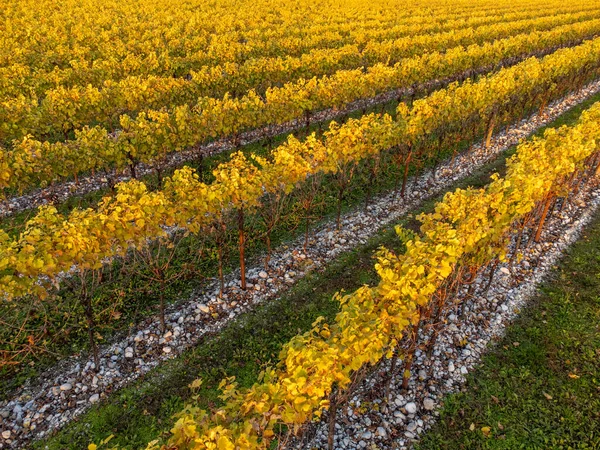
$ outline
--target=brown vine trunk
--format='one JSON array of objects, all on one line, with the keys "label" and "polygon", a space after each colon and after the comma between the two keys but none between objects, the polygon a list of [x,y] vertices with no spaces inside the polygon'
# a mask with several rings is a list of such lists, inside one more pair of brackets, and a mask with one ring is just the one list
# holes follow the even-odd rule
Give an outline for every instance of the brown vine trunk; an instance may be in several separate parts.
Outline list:
[{"label": "brown vine trunk", "polygon": [[264,263],[265,270],[268,270],[269,266],[268,266],[270,261],[272,248],[271,250],[271,229],[268,230],[265,237],[267,249],[265,260],[265,265]]},{"label": "brown vine trunk", "polygon": [[345,190],[345,186],[343,186],[339,189],[337,206],[336,221],[336,229],[339,231],[341,228],[341,215],[342,203]]},{"label": "brown vine trunk", "polygon": [[406,188],[409,169],[410,163],[412,156],[412,147],[411,147],[405,161],[404,168],[403,180],[401,190],[400,196],[403,198],[405,197]]},{"label": "brown vine trunk", "polygon": [[416,350],[419,331],[421,319],[422,309],[423,308],[419,307],[419,315],[418,322],[412,327],[411,340],[410,348],[405,361],[402,384],[402,389],[406,392],[408,389],[408,385],[410,378],[411,374],[411,370]]},{"label": "brown vine trunk", "polygon": [[86,289],[82,294],[81,300],[84,307],[84,311],[86,319],[88,331],[88,335],[90,347],[92,353],[95,366],[95,370],[99,370],[99,357],[97,345],[95,339],[95,323],[92,306],[91,299],[88,294]]},{"label": "brown vine trunk", "polygon": [[244,215],[243,208],[238,209],[238,219],[239,241],[240,262],[241,284],[241,289],[246,291],[245,261],[244,253],[245,247],[244,221]]},{"label": "brown vine trunk", "polygon": [[547,198],[537,229],[535,236],[535,243],[539,242],[545,221],[551,204],[553,198],[551,194],[548,194]]},{"label": "brown vine trunk", "polygon": [[496,115],[497,114],[493,113],[488,124],[487,131],[485,146],[487,148],[489,148],[491,144],[491,140],[493,133],[494,127],[495,125]]},{"label": "brown vine trunk", "polygon": [[308,244],[309,239],[310,225],[310,219],[308,213],[308,209],[307,212],[305,223],[305,237],[303,249],[305,253],[306,252]]},{"label": "brown vine trunk", "polygon": [[332,392],[330,403],[329,413],[328,434],[328,450],[334,450],[334,445],[335,427],[337,412],[337,402]]},{"label": "brown vine trunk", "polygon": [[223,243],[221,237],[219,237],[218,240],[217,244],[218,250],[217,248],[218,258],[218,273],[219,277],[220,285],[219,297],[222,298],[223,297],[224,289],[224,285],[223,262]]}]

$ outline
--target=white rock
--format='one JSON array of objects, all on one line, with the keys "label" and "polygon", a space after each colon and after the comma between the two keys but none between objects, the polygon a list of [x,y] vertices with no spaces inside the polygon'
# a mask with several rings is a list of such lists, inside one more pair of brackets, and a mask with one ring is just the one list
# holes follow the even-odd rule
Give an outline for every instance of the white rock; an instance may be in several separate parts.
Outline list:
[{"label": "white rock", "polygon": [[449,372],[453,372],[455,371],[455,367],[453,362],[451,360],[448,365],[448,370]]},{"label": "white rock", "polygon": [[430,411],[434,409],[435,408],[435,404],[434,400],[430,398],[426,398],[425,400],[424,398],[423,405],[424,409]]},{"label": "white rock", "polygon": [[394,417],[400,419],[405,419],[406,417],[401,411],[397,410],[395,411],[394,412]]},{"label": "white rock", "polygon": [[417,411],[417,405],[413,402],[408,402],[404,407],[408,414],[415,414]]},{"label": "white rock", "polygon": [[163,347],[163,352],[169,354],[167,353],[171,353],[172,350],[171,347]]},{"label": "white rock", "polygon": [[460,371],[461,373],[465,375],[468,374],[468,370],[466,366],[461,366]]},{"label": "white rock", "polygon": [[203,304],[199,304],[198,307],[199,310],[204,313],[209,313],[210,311],[209,307],[207,305]]},{"label": "white rock", "polygon": [[93,404],[99,401],[99,394],[94,394],[89,398],[89,402]]},{"label": "white rock", "polygon": [[260,272],[259,272],[258,276],[263,279],[269,278],[268,277],[268,276],[267,272],[263,271],[262,271]]},{"label": "white rock", "polygon": [[413,421],[409,423],[406,428],[408,430],[406,431],[412,432],[416,430],[417,428],[417,423]]},{"label": "white rock", "polygon": [[500,270],[500,272],[501,272],[508,275],[510,274],[510,270],[507,268],[506,267],[502,267]]},{"label": "white rock", "polygon": [[376,432],[376,436],[383,437],[384,439],[387,435],[385,428],[384,428],[380,426],[380,427],[377,428]]},{"label": "white rock", "polygon": [[6,440],[10,438],[11,436],[11,432],[10,430],[6,430],[2,432],[2,437]]},{"label": "white rock", "polygon": [[363,439],[367,439],[368,440],[372,438],[372,433],[369,431],[367,431],[363,433],[362,436]]},{"label": "white rock", "polygon": [[61,391],[68,391],[72,389],[72,384],[70,383],[65,383],[61,385],[60,388]]}]

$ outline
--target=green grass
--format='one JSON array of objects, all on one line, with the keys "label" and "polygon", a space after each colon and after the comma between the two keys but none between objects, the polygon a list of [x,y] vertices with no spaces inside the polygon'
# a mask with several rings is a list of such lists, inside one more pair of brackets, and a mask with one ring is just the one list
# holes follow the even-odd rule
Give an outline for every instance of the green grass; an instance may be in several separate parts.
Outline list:
[{"label": "green grass", "polygon": [[[422,450],[439,449],[599,449],[600,443],[600,212],[579,241],[570,250],[541,289],[539,294],[508,329],[505,337],[483,358],[482,365],[470,375],[462,392],[448,397],[445,401],[440,420],[431,430],[425,433],[418,448]],[[486,437],[482,431],[482,427],[490,427],[490,434]]]}]

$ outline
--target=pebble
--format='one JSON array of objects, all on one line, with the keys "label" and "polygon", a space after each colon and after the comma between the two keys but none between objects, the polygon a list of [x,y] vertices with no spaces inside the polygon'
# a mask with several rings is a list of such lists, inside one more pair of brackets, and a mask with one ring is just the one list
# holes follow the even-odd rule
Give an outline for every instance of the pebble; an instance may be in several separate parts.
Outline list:
[{"label": "pebble", "polygon": [[385,428],[381,427],[378,427],[376,431],[376,435],[379,437],[385,438],[387,436],[387,432],[386,432]]},{"label": "pebble", "polygon": [[410,414],[415,414],[417,411],[417,407],[416,403],[412,402],[408,402],[404,407],[407,413]]},{"label": "pebble", "polygon": [[450,372],[454,372],[455,370],[455,366],[453,362],[451,360],[448,365],[448,371]]},{"label": "pebble", "polygon": [[401,419],[405,419],[406,417],[401,411],[397,410],[395,411],[394,412],[394,417],[397,418]]},{"label": "pebble", "polygon": [[203,304],[199,304],[198,307],[199,310],[204,313],[208,313],[210,312],[210,308],[207,305]]},{"label": "pebble", "polygon": [[268,276],[267,272],[263,271],[262,271],[260,272],[259,273],[259,277],[263,279],[267,279],[268,277]]},{"label": "pebble", "polygon": [[2,432],[2,436],[4,440],[10,439],[11,435],[11,431],[10,430],[6,430]]},{"label": "pebble", "polygon": [[425,400],[424,398],[423,405],[424,409],[430,411],[434,409],[435,408],[435,404],[434,400],[430,398],[426,398]]},{"label": "pebble", "polygon": [[167,354],[172,352],[172,348],[170,347],[163,347],[163,352]]},{"label": "pebble", "polygon": [[72,384],[70,383],[65,383],[61,385],[60,386],[60,390],[63,391],[68,391],[72,389]]},{"label": "pebble", "polygon": [[89,402],[93,404],[94,403],[98,402],[100,397],[99,394],[94,394],[89,398]]}]

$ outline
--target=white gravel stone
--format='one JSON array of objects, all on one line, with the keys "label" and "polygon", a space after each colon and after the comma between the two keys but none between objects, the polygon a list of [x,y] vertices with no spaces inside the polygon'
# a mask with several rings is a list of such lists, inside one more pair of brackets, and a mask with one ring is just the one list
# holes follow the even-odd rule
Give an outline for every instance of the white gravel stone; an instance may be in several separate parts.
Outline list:
[{"label": "white gravel stone", "polygon": [[423,408],[426,410],[430,411],[434,409],[435,408],[435,404],[434,400],[430,398],[426,398],[423,402]]},{"label": "white gravel stone", "polygon": [[417,407],[416,403],[412,402],[408,402],[404,407],[407,413],[410,414],[415,414],[417,411]]}]

